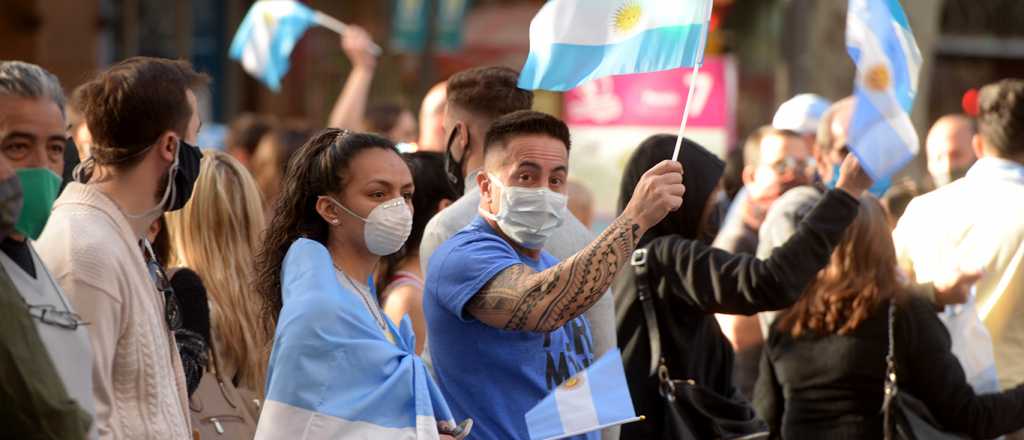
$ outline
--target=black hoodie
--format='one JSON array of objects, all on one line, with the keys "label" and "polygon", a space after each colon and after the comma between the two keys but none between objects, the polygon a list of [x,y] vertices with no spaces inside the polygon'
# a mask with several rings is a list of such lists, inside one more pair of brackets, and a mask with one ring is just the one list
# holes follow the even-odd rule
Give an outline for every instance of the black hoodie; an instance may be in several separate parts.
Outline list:
[{"label": "black hoodie", "polygon": [[[733,351],[714,318],[713,313],[750,315],[761,311],[782,309],[792,304],[821,268],[827,264],[833,249],[857,213],[858,201],[843,191],[829,191],[799,227],[798,231],[767,260],[762,261],[748,255],[734,255],[697,240],[704,209],[722,174],[723,162],[695,142],[684,139],[679,160],[683,165],[686,190],[682,207],[649,230],[641,240],[641,246],[648,249],[648,281],[657,313],[663,354],[673,379],[694,381],[726,397],[738,396],[732,383]],[[658,379],[650,376],[650,347],[641,304],[636,299],[636,278],[631,267],[625,267],[614,283],[618,344],[622,353],[631,394],[638,413],[646,416],[646,421],[623,426],[621,439],[670,438],[672,434],[664,431],[663,407],[658,392]],[[623,177],[619,208],[624,209],[642,173],[671,156],[676,137],[668,135],[656,135],[643,142],[630,159]]]}]

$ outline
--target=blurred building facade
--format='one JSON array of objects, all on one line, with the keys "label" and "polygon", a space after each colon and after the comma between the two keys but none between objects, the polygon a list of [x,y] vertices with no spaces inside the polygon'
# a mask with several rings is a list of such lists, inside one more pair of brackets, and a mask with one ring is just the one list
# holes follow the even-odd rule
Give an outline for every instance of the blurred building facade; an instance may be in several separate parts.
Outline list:
[{"label": "blurred building facade", "polygon": [[[279,94],[269,92],[226,56],[235,29],[253,1],[239,0],[0,0],[0,59],[19,59],[37,63],[56,73],[69,92],[97,70],[134,54],[188,59],[214,79],[210,96],[203,99],[204,111],[212,121],[225,122],[240,111],[255,111],[324,122],[350,67],[339,47],[338,37],[329,31],[314,28],[300,42],[293,53],[292,67]],[[716,0],[715,30],[708,52],[732,54],[739,62],[739,100],[737,120],[739,139],[770,118],[777,104],[798,92],[815,92],[834,99],[849,94],[853,71],[844,46],[845,1],[797,0]],[[924,53],[934,55],[924,68],[920,103],[914,114],[920,131],[942,114],[959,111],[963,91],[1006,76],[1024,77],[1024,16],[1024,0],[902,0]],[[372,95],[375,100],[400,101],[415,109],[425,89],[455,71],[475,65],[500,63],[518,69],[528,52],[528,23],[544,0],[469,0],[469,7],[461,26],[463,43],[457,51],[446,52],[428,48],[420,53],[397,54],[387,49],[377,69]],[[308,4],[343,21],[363,25],[386,50],[391,42],[395,13],[414,4],[434,10],[450,0],[398,0],[363,2],[307,0]],[[538,94],[539,107],[555,114],[560,110],[558,94]]]}]

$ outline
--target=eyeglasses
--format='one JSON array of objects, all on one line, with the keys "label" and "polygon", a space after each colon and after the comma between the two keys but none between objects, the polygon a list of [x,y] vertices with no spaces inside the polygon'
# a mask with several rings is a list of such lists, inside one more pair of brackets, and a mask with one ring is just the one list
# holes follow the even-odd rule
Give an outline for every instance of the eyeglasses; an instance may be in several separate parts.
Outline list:
[{"label": "eyeglasses", "polygon": [[158,261],[152,248],[148,240],[143,239],[142,244],[143,252],[150,275],[159,292],[163,294],[164,298],[165,312],[165,319],[170,330],[173,331],[179,330],[182,326],[183,322],[174,290],[168,279],[162,266]]},{"label": "eyeglasses", "polygon": [[45,324],[56,326],[68,330],[76,330],[80,326],[90,324],[81,318],[81,316],[68,310],[58,310],[54,305],[28,305],[29,314],[34,318]]},{"label": "eyeglasses", "polygon": [[792,157],[787,157],[770,165],[770,167],[776,174],[784,174],[788,171],[801,172],[807,173],[812,172],[816,165],[814,159],[799,160]]}]

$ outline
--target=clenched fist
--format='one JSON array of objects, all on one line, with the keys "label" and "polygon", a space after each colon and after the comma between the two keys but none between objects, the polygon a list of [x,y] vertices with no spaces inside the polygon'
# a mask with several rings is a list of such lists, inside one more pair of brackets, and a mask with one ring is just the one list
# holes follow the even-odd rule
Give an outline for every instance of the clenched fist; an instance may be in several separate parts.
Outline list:
[{"label": "clenched fist", "polygon": [[837,182],[836,188],[843,190],[855,198],[858,198],[873,185],[873,181],[854,154],[850,153],[846,157],[842,163],[840,169],[840,175]]},{"label": "clenched fist", "polygon": [[659,163],[646,172],[640,179],[636,186],[632,198],[622,214],[634,220],[644,232],[658,223],[670,212],[676,210],[681,206],[685,188],[683,184],[683,170],[681,164],[676,161],[666,160]]}]

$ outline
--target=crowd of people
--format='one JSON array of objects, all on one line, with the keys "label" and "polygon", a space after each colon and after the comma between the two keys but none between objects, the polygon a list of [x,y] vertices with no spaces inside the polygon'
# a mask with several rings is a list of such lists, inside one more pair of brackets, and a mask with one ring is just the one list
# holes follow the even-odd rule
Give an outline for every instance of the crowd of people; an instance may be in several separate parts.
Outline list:
[{"label": "crowd of people", "polygon": [[[675,135],[653,135],[633,148],[621,180],[617,215],[603,231],[591,232],[592,195],[569,178],[572,138],[564,121],[533,109],[533,92],[517,88],[518,71],[494,66],[467,68],[429,90],[417,115],[399,103],[368,102],[376,61],[368,34],[352,25],[341,44],[354,66],[325,124],[244,113],[233,120],[223,153],[195,146],[203,119],[195,100],[210,80],[185,61],[132,57],[97,74],[66,98],[59,80],[39,65],[0,60],[0,364],[0,424],[13,439],[127,439],[530,438],[524,413],[610,350],[620,349],[633,406],[646,420],[573,437],[597,439],[712,438],[881,438],[888,427],[882,408],[891,399],[890,381],[921,401],[943,430],[974,438],[1024,438],[1024,321],[1016,319],[1024,308],[1024,80],[1006,79],[980,88],[977,109],[939,119],[925,140],[929,175],[926,183],[873,181],[847,146],[847,134],[855,102],[798,94],[725,161],[686,137],[674,161]],[[989,331],[998,385],[985,388],[968,375],[940,311],[972,303]],[[680,407],[676,387],[702,397]],[[728,409],[729,424],[713,412]]]}]

